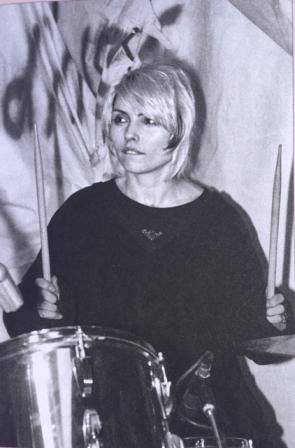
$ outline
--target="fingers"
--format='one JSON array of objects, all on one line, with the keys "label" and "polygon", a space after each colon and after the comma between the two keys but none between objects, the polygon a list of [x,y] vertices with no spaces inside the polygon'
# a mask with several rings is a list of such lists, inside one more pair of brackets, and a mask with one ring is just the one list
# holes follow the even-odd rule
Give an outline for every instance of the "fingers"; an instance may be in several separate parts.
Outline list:
[{"label": "fingers", "polygon": [[267,316],[267,319],[270,323],[275,324],[286,324],[286,315],[284,314],[276,314],[278,315],[271,316]]},{"label": "fingers", "polygon": [[266,301],[267,307],[273,307],[280,304],[284,302],[285,298],[284,297],[281,293],[279,293],[267,299],[267,303]]},{"label": "fingers", "polygon": [[[268,299],[267,300],[266,305],[266,309],[267,317],[270,318],[276,318],[276,317],[280,320],[285,313],[285,308],[284,303],[283,305],[285,299],[283,295],[281,294],[275,294],[275,295]],[[277,318],[273,320],[277,321]]]},{"label": "fingers", "polygon": [[286,312],[284,304],[283,304],[285,299],[283,295],[279,293],[280,294],[276,294],[267,300],[266,305],[266,316],[268,321],[275,326],[280,330],[284,330],[286,327]]},{"label": "fingers", "polygon": [[57,292],[58,298],[60,295],[60,291],[58,283],[58,280],[56,276],[52,276],[52,282]]},{"label": "fingers", "polygon": [[45,310],[40,307],[38,307],[38,313],[41,318],[47,319],[58,320],[62,319],[63,316],[57,311],[53,311]]},{"label": "fingers", "polygon": [[267,307],[267,316],[269,317],[277,315],[281,315],[285,313],[285,309],[284,305],[280,304],[272,307]]},{"label": "fingers", "polygon": [[36,278],[35,281],[36,285],[40,288],[40,291],[45,300],[46,300],[52,303],[56,303],[58,299],[59,295],[59,292],[55,285],[52,281],[45,280],[44,278]]},{"label": "fingers", "polygon": [[278,315],[270,317],[267,317],[267,319],[277,330],[282,331],[286,330],[287,326],[287,319],[285,314],[281,315]]},{"label": "fingers", "polygon": [[57,304],[59,299],[59,291],[58,282],[56,276],[52,276],[51,282],[43,278],[39,278],[35,279],[35,284],[39,287],[41,295],[43,300],[39,303],[37,307],[38,313],[41,318],[52,319],[61,319],[62,315],[59,312]]}]

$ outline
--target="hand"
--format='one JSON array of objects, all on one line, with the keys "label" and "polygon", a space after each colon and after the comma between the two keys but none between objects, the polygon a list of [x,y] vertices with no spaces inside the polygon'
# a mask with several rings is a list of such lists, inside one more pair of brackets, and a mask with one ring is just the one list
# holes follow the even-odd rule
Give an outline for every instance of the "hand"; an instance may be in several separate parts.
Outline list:
[{"label": "hand", "polygon": [[286,320],[286,312],[285,307],[283,303],[285,299],[283,295],[280,293],[273,295],[272,297],[267,299],[266,304],[266,317],[269,322],[279,330],[281,331],[285,330],[287,325]]},{"label": "hand", "polygon": [[174,434],[170,433],[169,434],[169,447],[174,448],[184,448],[184,445],[182,439],[178,436]]},{"label": "hand", "polygon": [[39,287],[41,295],[43,300],[39,303],[37,307],[40,318],[52,319],[56,319],[57,320],[63,318],[59,311],[57,305],[59,298],[60,293],[57,278],[56,276],[52,276],[51,281],[48,281],[43,278],[36,278],[35,281],[36,285]]}]

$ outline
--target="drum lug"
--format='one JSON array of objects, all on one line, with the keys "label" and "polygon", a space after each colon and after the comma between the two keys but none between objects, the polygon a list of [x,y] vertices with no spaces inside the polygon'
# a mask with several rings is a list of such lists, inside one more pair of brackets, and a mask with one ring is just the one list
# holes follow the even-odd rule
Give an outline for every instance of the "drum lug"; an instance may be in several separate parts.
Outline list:
[{"label": "drum lug", "polygon": [[83,425],[84,447],[87,448],[103,448],[102,444],[99,440],[99,435],[102,428],[102,424],[99,415],[95,409],[85,409],[83,417]]},{"label": "drum lug", "polygon": [[74,376],[76,380],[79,389],[80,395],[84,398],[91,396],[92,392],[93,384],[93,377],[91,359],[90,357],[86,357],[82,360],[76,359],[74,361]]},{"label": "drum lug", "polygon": [[173,402],[171,394],[171,382],[167,381],[168,382],[162,382],[161,385],[162,394],[163,398],[163,402],[166,414],[168,417],[171,413],[173,408]]},{"label": "drum lug", "polygon": [[93,374],[92,370],[91,357],[86,355],[85,338],[87,338],[83,332],[80,327],[79,327],[76,333],[78,341],[76,348],[76,358],[74,361],[74,374],[80,393],[80,395],[84,398],[91,396],[92,392],[93,384]]},{"label": "drum lug", "polygon": [[171,413],[173,408],[173,404],[171,392],[171,383],[167,378],[165,368],[165,361],[162,353],[160,352],[159,351],[158,356],[159,362],[161,370],[161,378],[162,376],[161,385],[161,389],[163,402],[166,414],[168,417]]}]

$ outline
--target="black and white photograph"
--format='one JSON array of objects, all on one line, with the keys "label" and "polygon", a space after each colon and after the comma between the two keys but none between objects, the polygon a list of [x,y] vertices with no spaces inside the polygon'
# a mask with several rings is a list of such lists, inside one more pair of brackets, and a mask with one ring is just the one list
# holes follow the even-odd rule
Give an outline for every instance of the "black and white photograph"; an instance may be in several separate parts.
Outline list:
[{"label": "black and white photograph", "polygon": [[101,0],[13,1],[0,0],[0,448],[295,448],[295,305],[293,136],[294,132],[292,0]]}]

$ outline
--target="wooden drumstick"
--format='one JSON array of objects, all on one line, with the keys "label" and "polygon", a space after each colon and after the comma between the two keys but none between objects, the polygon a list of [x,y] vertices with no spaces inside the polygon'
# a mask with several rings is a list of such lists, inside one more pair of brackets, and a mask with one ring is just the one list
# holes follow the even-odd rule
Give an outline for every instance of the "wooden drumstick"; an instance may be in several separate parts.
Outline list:
[{"label": "wooden drumstick", "polygon": [[35,122],[34,127],[34,131],[35,143],[34,147],[35,165],[35,171],[36,185],[37,195],[38,211],[39,223],[40,235],[42,254],[42,262],[43,278],[49,281],[51,280],[51,275],[50,262],[48,242],[47,225],[46,203],[45,201],[44,178],[42,160],[38,136],[37,126]]},{"label": "wooden drumstick", "polygon": [[17,286],[11,277],[6,267],[0,262],[0,284],[3,289],[4,294],[0,294],[0,305],[5,312],[11,312],[15,311],[22,306],[23,300],[20,292]]},{"label": "wooden drumstick", "polygon": [[269,257],[268,275],[267,284],[267,290],[266,294],[268,299],[272,297],[275,293],[276,272],[277,258],[277,245],[278,241],[279,219],[280,212],[281,190],[281,161],[282,145],[280,144],[278,148],[278,153],[275,172],[274,179],[272,199],[271,225],[270,234]]}]

